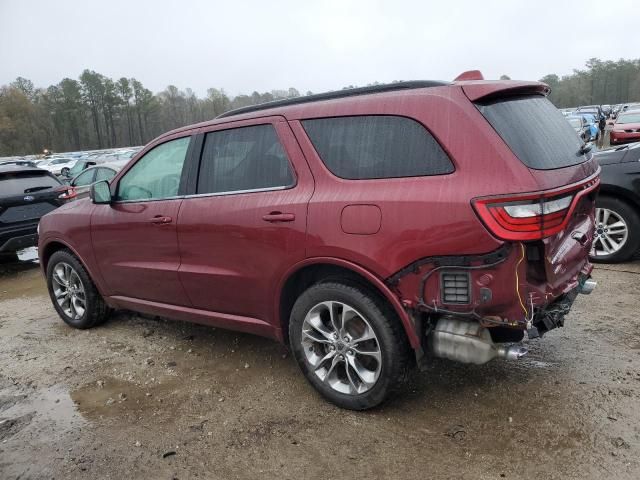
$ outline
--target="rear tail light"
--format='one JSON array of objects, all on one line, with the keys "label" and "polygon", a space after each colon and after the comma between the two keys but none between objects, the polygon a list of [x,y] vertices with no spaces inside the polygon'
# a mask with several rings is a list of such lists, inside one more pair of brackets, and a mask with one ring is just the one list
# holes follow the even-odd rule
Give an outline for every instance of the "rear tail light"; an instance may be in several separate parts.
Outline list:
[{"label": "rear tail light", "polygon": [[556,234],[564,228],[579,199],[583,196],[596,189],[600,179],[596,177],[580,184],[544,192],[477,198],[472,201],[474,207],[483,222],[495,236],[504,240],[519,241],[538,240]]},{"label": "rear tail light", "polygon": [[60,187],[57,191],[59,192],[58,198],[64,200],[70,200],[76,197],[77,193],[75,187],[69,186],[62,186],[64,187]]}]

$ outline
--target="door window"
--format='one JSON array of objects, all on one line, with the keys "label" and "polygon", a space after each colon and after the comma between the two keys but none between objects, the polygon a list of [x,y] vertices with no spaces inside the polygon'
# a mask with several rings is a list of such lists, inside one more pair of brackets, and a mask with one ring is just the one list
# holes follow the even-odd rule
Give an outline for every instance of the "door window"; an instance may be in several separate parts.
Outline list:
[{"label": "door window", "polygon": [[104,180],[109,180],[113,178],[115,176],[116,172],[113,170],[109,168],[98,168],[96,174],[95,182],[96,180],[96,182]]},{"label": "door window", "polygon": [[93,180],[95,172],[95,170],[93,169],[89,169],[84,172],[77,177],[73,182],[74,186],[83,186],[91,184],[95,180]]},{"label": "door window", "polygon": [[211,132],[206,134],[198,181],[197,193],[210,193],[233,192],[293,186],[294,179],[287,156],[272,125],[268,124]]},{"label": "door window", "polygon": [[137,201],[163,199],[177,196],[182,172],[190,140],[190,137],[184,137],[158,145],[140,158],[122,178],[119,182],[117,196],[117,200],[124,201]]}]

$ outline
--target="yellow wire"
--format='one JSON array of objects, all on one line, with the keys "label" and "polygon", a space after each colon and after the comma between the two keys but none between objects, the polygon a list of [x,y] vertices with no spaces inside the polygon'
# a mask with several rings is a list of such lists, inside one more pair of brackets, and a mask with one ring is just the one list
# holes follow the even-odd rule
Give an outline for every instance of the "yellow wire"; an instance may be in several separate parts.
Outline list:
[{"label": "yellow wire", "polygon": [[525,255],[525,250],[524,245],[520,242],[522,256],[521,257],[516,266],[516,272],[515,270],[516,278],[516,292],[518,296],[518,299],[523,310],[525,315],[525,319],[527,318],[528,314],[527,310],[521,297],[520,291],[519,288],[519,283],[518,268],[524,259]]}]

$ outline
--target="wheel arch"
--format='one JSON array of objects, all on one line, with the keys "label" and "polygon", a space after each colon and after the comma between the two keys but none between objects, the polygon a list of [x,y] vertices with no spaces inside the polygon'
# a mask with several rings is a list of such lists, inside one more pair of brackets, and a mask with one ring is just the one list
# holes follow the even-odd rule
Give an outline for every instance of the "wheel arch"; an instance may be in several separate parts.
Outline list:
[{"label": "wheel arch", "polygon": [[39,247],[39,253],[41,269],[46,278],[47,267],[51,257],[56,252],[62,250],[69,250],[78,260],[83,266],[96,287],[96,288],[101,295],[104,295],[101,286],[101,278],[96,276],[96,275],[92,268],[83,260],[81,255],[70,245],[66,242],[58,238],[54,238],[48,241],[43,246]]},{"label": "wheel arch", "polygon": [[415,349],[421,345],[414,324],[409,315],[398,298],[380,278],[361,266],[343,259],[327,257],[320,257],[305,260],[292,267],[283,277],[277,290],[275,310],[275,317],[281,332],[281,340],[286,343],[288,339],[288,329],[290,313],[296,300],[301,293],[312,285],[320,282],[326,279],[340,277],[359,284],[370,290],[394,310],[401,322],[408,342]]},{"label": "wheel arch", "polygon": [[599,195],[616,198],[625,202],[629,204],[632,208],[640,209],[640,198],[630,191],[624,188],[615,185],[609,184],[600,184]]}]

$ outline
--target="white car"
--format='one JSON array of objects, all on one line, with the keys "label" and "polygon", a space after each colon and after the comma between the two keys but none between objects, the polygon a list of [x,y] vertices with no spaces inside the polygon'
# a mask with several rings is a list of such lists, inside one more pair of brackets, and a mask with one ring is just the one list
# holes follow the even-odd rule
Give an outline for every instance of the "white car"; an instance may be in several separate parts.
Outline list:
[{"label": "white car", "polygon": [[39,164],[38,167],[39,168],[46,170],[58,176],[61,175],[63,169],[65,168],[70,169],[74,166],[78,159],[66,158],[55,158]]}]

